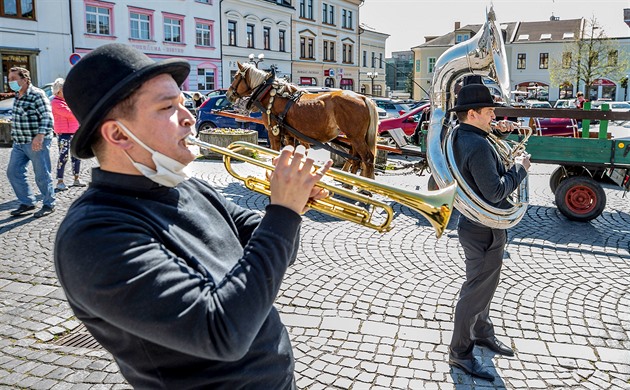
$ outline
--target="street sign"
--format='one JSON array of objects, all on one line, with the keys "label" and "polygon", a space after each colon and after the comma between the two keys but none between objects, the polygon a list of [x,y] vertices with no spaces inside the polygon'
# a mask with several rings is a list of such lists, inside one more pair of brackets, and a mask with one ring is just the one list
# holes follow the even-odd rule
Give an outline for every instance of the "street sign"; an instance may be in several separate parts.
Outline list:
[{"label": "street sign", "polygon": [[76,53],[70,54],[69,61],[71,65],[75,65],[81,58],[80,54]]}]

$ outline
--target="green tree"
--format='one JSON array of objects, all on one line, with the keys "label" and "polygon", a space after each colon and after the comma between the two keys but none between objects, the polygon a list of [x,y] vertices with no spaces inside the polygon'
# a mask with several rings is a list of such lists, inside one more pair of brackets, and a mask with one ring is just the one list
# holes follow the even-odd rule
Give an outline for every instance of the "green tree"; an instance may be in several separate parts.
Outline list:
[{"label": "green tree", "polygon": [[585,86],[585,97],[590,96],[591,83],[600,78],[606,78],[617,82],[621,81],[630,65],[630,58],[627,52],[621,50],[616,40],[607,37],[603,29],[597,22],[594,16],[585,22],[583,31],[575,31],[575,39],[565,44],[560,58],[551,58],[550,75],[551,83],[555,86],[574,84],[576,89],[580,91],[580,84]]}]

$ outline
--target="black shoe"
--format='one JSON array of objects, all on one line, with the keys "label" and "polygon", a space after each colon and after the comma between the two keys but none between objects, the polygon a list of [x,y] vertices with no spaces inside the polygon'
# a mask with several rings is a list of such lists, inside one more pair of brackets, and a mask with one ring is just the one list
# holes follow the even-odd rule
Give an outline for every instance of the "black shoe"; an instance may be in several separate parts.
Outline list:
[{"label": "black shoe", "polygon": [[54,207],[44,205],[42,208],[33,214],[33,217],[38,218],[51,214],[54,210]]},{"label": "black shoe", "polygon": [[15,216],[19,216],[27,212],[35,209],[35,206],[33,205],[27,205],[21,204],[18,208],[10,212],[10,215]]},{"label": "black shoe", "polygon": [[490,381],[494,381],[494,376],[488,371],[484,368],[477,358],[473,357],[468,359],[458,359],[449,354],[449,365],[459,368],[466,373],[472,376],[476,377]]},{"label": "black shoe", "polygon": [[506,345],[500,341],[494,336],[489,337],[481,339],[475,339],[474,341],[476,345],[483,346],[498,354],[506,356],[514,356],[514,351]]}]

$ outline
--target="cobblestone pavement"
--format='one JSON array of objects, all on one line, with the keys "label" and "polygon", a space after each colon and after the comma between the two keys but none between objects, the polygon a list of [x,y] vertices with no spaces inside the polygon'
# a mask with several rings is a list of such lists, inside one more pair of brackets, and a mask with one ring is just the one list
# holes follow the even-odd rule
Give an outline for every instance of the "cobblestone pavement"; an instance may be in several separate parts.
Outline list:
[{"label": "cobblestone pavement", "polygon": [[[395,228],[384,234],[311,211],[305,216],[299,258],[288,272],[276,303],[292,338],[296,361],[296,380],[300,389],[630,389],[630,206],[620,191],[607,186],[607,206],[602,216],[589,223],[569,222],[556,210],[548,183],[551,165],[533,165],[530,177],[530,208],[518,227],[511,229],[501,281],[491,308],[498,336],[517,350],[514,358],[503,358],[476,347],[475,353],[497,377],[493,383],[474,379],[447,365],[447,347],[451,335],[453,311],[463,276],[463,253],[458,244],[454,217],[442,238],[438,239],[426,220],[413,210],[395,203]],[[70,203],[84,190],[76,187],[58,194],[58,209],[50,216],[37,220],[29,216],[13,219],[8,213],[18,205],[4,173],[11,149],[0,148],[0,246],[0,389],[130,389],[109,354],[100,348],[67,346],[67,335],[80,336],[83,330],[67,305],[56,278],[51,258],[55,232]],[[214,184],[233,200],[247,207],[263,210],[267,198],[251,192],[225,172],[220,162],[206,160],[193,163],[195,175]],[[404,169],[379,175],[377,181],[401,188],[425,190],[427,178]],[[82,178],[88,180],[91,161],[83,164]]]}]

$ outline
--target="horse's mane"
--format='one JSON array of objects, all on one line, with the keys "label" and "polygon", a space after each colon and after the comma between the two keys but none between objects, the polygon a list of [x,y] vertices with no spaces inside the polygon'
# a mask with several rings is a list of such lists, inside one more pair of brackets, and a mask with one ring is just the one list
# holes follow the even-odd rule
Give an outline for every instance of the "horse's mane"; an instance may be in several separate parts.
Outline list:
[{"label": "horse's mane", "polygon": [[[265,82],[269,74],[269,73],[264,71],[257,68],[253,65],[248,63],[243,64],[243,66],[249,68],[249,71],[246,73],[248,78],[249,85],[255,88]],[[293,94],[299,91],[304,91],[296,85],[288,82],[288,81],[282,78],[275,78],[273,82],[277,89],[279,93],[287,92],[289,94]]]}]

